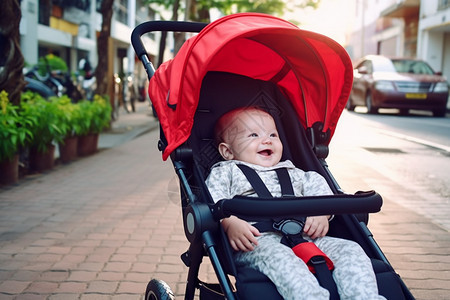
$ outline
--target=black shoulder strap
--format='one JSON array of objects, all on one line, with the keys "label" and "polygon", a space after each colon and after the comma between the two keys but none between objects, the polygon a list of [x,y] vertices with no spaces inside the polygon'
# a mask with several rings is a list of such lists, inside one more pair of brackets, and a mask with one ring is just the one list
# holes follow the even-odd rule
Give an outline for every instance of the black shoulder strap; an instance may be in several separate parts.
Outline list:
[{"label": "black shoulder strap", "polygon": [[[246,165],[240,164],[236,164],[244,174],[252,186],[259,197],[266,198],[272,198],[272,195],[260,177],[254,169]],[[295,196],[292,184],[290,179],[289,174],[286,168],[279,168],[275,170],[277,174],[281,188],[282,196],[284,197]]]},{"label": "black shoulder strap", "polygon": [[292,184],[292,182],[287,169],[285,168],[279,168],[274,170],[276,171],[281,187],[282,197],[287,197],[291,196],[291,197],[295,196],[294,190]]},{"label": "black shoulder strap", "polygon": [[237,165],[246,177],[255,191],[258,195],[259,197],[264,198],[271,198],[273,197],[269,190],[268,190],[266,186],[255,170],[246,165],[241,164],[237,164]]}]

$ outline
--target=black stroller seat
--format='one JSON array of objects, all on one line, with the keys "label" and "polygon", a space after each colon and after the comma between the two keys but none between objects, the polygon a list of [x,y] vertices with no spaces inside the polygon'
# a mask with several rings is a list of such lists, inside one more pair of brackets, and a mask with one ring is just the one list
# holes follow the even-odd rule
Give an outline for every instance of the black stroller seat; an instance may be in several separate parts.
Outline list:
[{"label": "black stroller seat", "polygon": [[[217,118],[226,112],[242,106],[254,106],[261,107],[270,112],[276,123],[284,148],[283,158],[293,161],[296,166],[308,171],[313,170],[325,177],[335,193],[340,193],[339,188],[334,185],[335,180],[315,154],[305,131],[299,122],[290,104],[274,84],[240,75],[221,72],[209,72],[204,78],[191,136],[186,144],[192,149],[196,168],[204,181],[212,165],[222,159],[213,140],[213,129]],[[330,235],[353,240],[359,243],[365,250],[371,258],[376,275],[380,293],[388,299],[405,299],[402,282],[389,264],[378,257],[381,251],[374,247],[370,233],[365,225],[360,223],[354,215],[338,215],[330,225]],[[225,250],[219,251],[226,273],[235,277],[237,293],[240,299],[282,299],[276,290],[275,285],[263,274],[253,269],[246,267],[236,268],[230,255],[231,250],[224,232],[220,230],[220,244]],[[216,290],[210,295],[212,287],[208,286],[203,293],[222,299],[220,286],[216,286]],[[348,227],[361,227],[365,234],[361,236],[361,230],[349,230]],[[199,186],[197,190],[204,190],[207,186]],[[220,106],[214,105],[214,103],[225,103]]]}]

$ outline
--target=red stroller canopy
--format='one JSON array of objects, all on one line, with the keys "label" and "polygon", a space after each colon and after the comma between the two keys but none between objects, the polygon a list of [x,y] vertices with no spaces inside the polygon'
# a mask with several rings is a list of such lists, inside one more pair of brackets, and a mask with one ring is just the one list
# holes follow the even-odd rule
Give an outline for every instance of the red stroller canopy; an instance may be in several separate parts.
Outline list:
[{"label": "red stroller canopy", "polygon": [[170,153],[189,138],[198,101],[203,78],[208,71],[219,71],[233,73],[276,83],[282,93],[291,101],[302,124],[306,129],[318,121],[324,124],[323,131],[330,130],[332,136],[339,118],[350,94],[353,78],[352,63],[346,51],[335,41],[325,36],[300,29],[291,23],[269,15],[254,13],[242,13],[224,17],[208,25],[197,35],[186,41],[174,59],[166,62],[159,67],[150,81],[149,96],[155,108],[168,144],[163,153],[163,159],[166,160]]}]

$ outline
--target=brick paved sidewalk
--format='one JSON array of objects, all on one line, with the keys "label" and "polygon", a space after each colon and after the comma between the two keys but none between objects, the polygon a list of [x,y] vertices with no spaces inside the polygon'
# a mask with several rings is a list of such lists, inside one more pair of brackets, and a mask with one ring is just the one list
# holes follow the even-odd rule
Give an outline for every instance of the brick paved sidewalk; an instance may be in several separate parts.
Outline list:
[{"label": "brick paved sidewalk", "polygon": [[160,156],[154,151],[156,136],[147,134],[125,144],[60,167],[55,170],[22,182],[17,186],[0,191],[0,299],[140,299],[151,276],[155,273],[171,283],[181,282],[183,269],[179,262],[179,253],[186,250],[187,244],[182,230],[180,210],[175,203],[167,201],[167,183],[174,176],[170,166],[161,162]]}]

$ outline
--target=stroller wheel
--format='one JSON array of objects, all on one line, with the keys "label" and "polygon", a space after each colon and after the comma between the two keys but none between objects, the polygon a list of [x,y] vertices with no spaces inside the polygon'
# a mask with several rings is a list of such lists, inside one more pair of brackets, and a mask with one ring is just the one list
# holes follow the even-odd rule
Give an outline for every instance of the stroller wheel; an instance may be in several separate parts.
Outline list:
[{"label": "stroller wheel", "polygon": [[174,295],[170,288],[164,281],[155,279],[153,279],[148,283],[145,295],[145,300],[175,300]]}]

